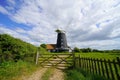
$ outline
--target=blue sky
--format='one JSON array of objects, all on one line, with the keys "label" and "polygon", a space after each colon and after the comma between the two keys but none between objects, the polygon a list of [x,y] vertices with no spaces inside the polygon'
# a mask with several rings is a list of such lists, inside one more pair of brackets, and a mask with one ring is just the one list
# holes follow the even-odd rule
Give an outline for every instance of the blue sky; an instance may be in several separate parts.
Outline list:
[{"label": "blue sky", "polygon": [[46,43],[47,44],[52,43],[56,44],[56,39],[57,33],[54,31],[59,28],[66,31],[68,45],[72,47],[86,48],[88,47],[96,49],[120,49],[120,0],[0,0],[0,34],[6,33],[18,38],[22,39],[22,40],[38,46],[42,43]]}]

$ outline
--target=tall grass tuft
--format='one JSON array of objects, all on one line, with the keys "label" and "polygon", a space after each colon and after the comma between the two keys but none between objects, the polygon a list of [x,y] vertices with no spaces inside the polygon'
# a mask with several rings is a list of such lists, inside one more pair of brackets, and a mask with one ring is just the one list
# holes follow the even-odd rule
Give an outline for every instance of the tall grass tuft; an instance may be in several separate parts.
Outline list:
[{"label": "tall grass tuft", "polygon": [[42,77],[42,80],[49,80],[50,76],[54,75],[53,74],[53,70],[55,69],[51,68],[48,68],[47,70]]},{"label": "tall grass tuft", "polygon": [[81,69],[73,69],[71,70],[67,70],[65,71],[66,75],[65,76],[65,80],[108,80],[100,76],[96,75],[90,74]]},{"label": "tall grass tuft", "polygon": [[37,66],[32,63],[21,61],[17,61],[19,62],[4,62],[0,64],[0,80],[14,80],[12,79],[17,80],[19,79],[14,79],[19,77],[21,77],[19,76],[31,74],[35,69],[36,71]]}]

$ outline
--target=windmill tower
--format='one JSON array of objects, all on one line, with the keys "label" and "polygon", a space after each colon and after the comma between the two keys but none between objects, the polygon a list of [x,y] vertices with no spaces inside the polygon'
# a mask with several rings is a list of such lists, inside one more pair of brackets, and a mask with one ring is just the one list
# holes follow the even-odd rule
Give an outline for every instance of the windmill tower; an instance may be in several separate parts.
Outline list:
[{"label": "windmill tower", "polygon": [[69,51],[69,46],[68,48],[67,41],[65,31],[57,29],[56,31],[57,33],[57,38],[56,51],[58,52],[65,51]]},{"label": "windmill tower", "polygon": [[[47,48],[46,49],[50,52],[58,52],[67,51],[71,52],[72,49],[67,45],[67,41],[65,31],[58,29],[56,30],[57,34],[57,40],[56,44],[47,44]],[[73,20],[72,18],[68,23],[65,30],[68,29],[70,25]]]}]

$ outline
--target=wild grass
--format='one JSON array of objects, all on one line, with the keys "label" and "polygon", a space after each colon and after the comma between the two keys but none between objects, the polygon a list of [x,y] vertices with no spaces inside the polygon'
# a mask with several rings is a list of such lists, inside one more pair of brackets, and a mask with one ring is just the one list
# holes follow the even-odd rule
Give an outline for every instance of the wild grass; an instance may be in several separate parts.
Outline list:
[{"label": "wild grass", "polygon": [[65,76],[65,80],[108,80],[103,77],[96,75],[95,75],[88,73],[81,69],[74,69],[70,70],[66,70],[65,73],[66,73]]},{"label": "wild grass", "polygon": [[19,80],[16,78],[18,78],[23,75],[29,75],[38,68],[37,67],[35,64],[27,62],[21,61],[17,61],[19,62],[4,62],[0,64],[0,80]]},{"label": "wild grass", "polygon": [[42,77],[42,80],[49,80],[50,76],[54,75],[53,74],[52,71],[53,73],[53,68],[48,68],[47,70]]}]

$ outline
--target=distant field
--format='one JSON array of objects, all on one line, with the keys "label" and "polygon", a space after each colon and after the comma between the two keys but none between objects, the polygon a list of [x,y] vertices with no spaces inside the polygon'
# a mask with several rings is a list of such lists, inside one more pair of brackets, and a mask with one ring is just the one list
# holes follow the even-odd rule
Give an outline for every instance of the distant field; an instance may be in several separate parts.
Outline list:
[{"label": "distant field", "polygon": [[120,57],[120,53],[75,53],[75,56],[79,56],[80,54],[80,57],[87,57],[92,58],[96,58],[109,59],[116,59],[116,57]]}]

